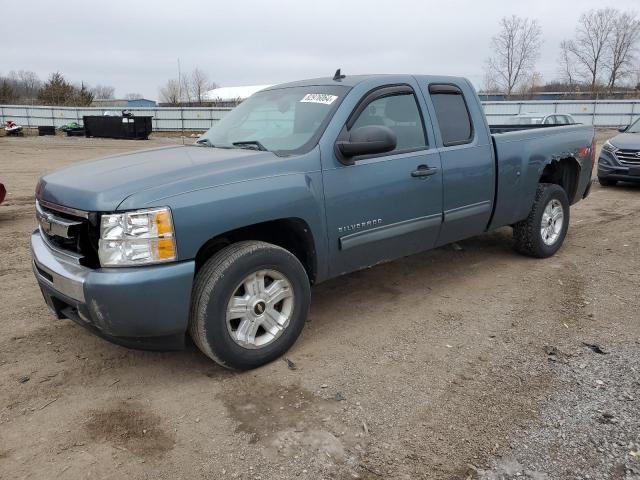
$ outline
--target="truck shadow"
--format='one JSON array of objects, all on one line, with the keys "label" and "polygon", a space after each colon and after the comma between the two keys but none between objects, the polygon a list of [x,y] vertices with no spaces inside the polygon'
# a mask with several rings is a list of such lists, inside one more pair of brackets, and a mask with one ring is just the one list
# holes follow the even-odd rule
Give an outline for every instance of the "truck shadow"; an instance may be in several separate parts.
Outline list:
[{"label": "truck shadow", "polygon": [[336,303],[341,301],[354,302],[365,301],[383,296],[388,300],[408,290],[420,289],[429,292],[433,285],[454,283],[460,274],[468,275],[481,274],[482,268],[470,270],[469,266],[495,265],[511,262],[516,258],[526,262],[531,260],[516,254],[512,248],[511,228],[505,228],[500,230],[425,252],[405,257],[355,272],[324,282],[313,289],[311,310],[314,318],[330,311]]},{"label": "truck shadow", "polygon": [[[325,282],[313,288],[310,321],[315,326],[329,327],[325,331],[332,331],[331,324],[343,322],[354,315],[359,304],[372,301],[385,302],[388,308],[404,308],[394,302],[407,291],[419,289],[427,294],[436,285],[442,288],[455,283],[459,275],[479,275],[483,273],[483,266],[492,267],[517,261],[534,261],[518,255],[512,250],[511,230],[507,228],[426,252],[410,256],[355,272]],[[99,377],[109,370],[113,375],[142,376],[147,381],[155,383],[154,377],[160,382],[165,375],[180,379],[180,383],[202,379],[203,375],[212,379],[221,380],[237,374],[219,366],[200,352],[188,338],[185,350],[173,352],[153,352],[128,349],[105,341],[67,320],[62,324],[45,327],[26,343],[40,346],[45,338],[64,345],[61,354],[76,364],[78,358],[85,365],[78,371],[84,383],[91,376]],[[305,343],[319,340],[315,335],[323,337],[327,334],[315,330],[299,339]],[[89,367],[95,362],[96,369]]]}]

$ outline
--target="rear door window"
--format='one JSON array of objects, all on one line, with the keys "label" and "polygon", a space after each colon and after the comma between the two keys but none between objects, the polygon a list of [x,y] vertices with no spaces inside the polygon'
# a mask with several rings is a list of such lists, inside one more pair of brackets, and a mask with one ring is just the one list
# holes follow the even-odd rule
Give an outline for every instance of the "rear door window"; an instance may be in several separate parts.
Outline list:
[{"label": "rear door window", "polygon": [[438,123],[444,146],[450,146],[470,143],[473,138],[473,126],[463,93],[459,88],[452,85],[429,85],[430,96],[433,103]]}]

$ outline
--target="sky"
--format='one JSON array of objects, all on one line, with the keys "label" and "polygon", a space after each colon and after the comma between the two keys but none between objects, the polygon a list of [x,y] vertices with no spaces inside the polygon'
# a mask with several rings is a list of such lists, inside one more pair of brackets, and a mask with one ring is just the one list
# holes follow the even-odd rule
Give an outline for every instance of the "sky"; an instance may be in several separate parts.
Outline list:
[{"label": "sky", "polygon": [[539,20],[544,41],[536,68],[546,82],[556,78],[559,41],[572,35],[580,13],[593,8],[615,7],[621,10],[640,10],[638,0],[450,0],[446,2],[426,0],[394,0],[388,3],[369,0],[270,0],[197,1],[193,0],[93,0],[75,1],[31,0],[27,2],[4,2],[1,9],[3,46],[0,50],[0,76],[12,70],[32,70],[44,79],[53,71],[59,71],[73,83],[101,84],[116,87],[116,97],[132,92],[141,93],[145,98],[158,99],[160,85],[177,76],[178,60],[184,73],[198,67],[220,86],[268,84],[332,75],[339,66],[344,74],[389,73],[442,74],[466,76],[479,88],[483,84],[485,59],[490,55],[490,39],[497,31],[500,18],[514,14]]}]

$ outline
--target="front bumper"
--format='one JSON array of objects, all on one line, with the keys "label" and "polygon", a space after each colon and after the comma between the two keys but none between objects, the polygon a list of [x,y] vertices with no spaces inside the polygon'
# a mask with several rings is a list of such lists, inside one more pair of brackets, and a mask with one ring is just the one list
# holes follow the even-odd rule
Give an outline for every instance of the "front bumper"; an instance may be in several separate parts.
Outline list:
[{"label": "front bumper", "polygon": [[111,268],[91,269],[78,264],[74,259],[52,249],[37,230],[31,235],[31,246],[33,261],[33,270],[47,304],[57,317],[70,319],[112,342],[135,348],[166,350],[183,348],[187,328],[195,263],[191,261],[161,265],[130,268]]},{"label": "front bumper", "polygon": [[629,182],[640,182],[640,166],[624,165],[619,162],[609,153],[604,152],[599,156],[597,174],[599,179],[606,179]]}]

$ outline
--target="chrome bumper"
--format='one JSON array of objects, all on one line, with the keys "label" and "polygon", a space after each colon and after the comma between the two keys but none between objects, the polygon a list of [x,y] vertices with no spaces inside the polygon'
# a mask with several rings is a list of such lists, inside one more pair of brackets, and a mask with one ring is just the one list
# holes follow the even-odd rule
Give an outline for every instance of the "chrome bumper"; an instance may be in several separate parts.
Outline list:
[{"label": "chrome bumper", "polygon": [[45,301],[57,318],[67,318],[110,341],[135,348],[156,349],[169,349],[182,348],[188,323],[192,284],[195,271],[194,260],[160,265],[116,269],[92,269],[81,265],[75,256],[56,250],[37,229],[31,236],[31,247],[33,259],[33,269]]},{"label": "chrome bumper", "polygon": [[85,298],[84,285],[90,270],[52,251],[46,244],[39,231],[36,230],[31,237],[32,265],[34,273],[38,281],[50,287],[64,295],[80,303],[85,303]]}]

